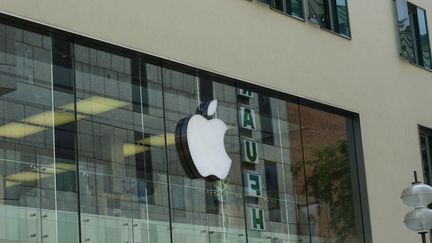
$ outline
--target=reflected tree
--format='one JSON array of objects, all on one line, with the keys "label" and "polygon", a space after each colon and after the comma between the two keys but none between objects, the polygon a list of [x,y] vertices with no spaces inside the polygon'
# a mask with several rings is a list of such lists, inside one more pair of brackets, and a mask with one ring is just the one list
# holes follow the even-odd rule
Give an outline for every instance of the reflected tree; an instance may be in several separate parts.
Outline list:
[{"label": "reflected tree", "polygon": [[[307,175],[306,185],[309,197],[315,198],[319,202],[327,204],[330,212],[330,226],[337,236],[337,242],[347,242],[352,241],[353,236],[355,236],[355,228],[351,181],[347,140],[340,140],[336,143],[320,147],[314,149],[311,155],[312,160],[305,160],[304,164]],[[293,166],[294,177],[298,177],[302,170],[303,166],[302,161],[296,161]]]}]

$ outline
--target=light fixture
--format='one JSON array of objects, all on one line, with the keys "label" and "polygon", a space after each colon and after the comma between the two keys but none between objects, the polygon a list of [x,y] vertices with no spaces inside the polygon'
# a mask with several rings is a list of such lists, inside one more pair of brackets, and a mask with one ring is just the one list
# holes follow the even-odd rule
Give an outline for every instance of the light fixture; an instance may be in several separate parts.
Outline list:
[{"label": "light fixture", "polygon": [[404,204],[415,209],[406,214],[404,218],[404,225],[411,230],[418,232],[422,237],[422,242],[426,243],[426,239],[425,235],[432,227],[432,210],[427,207],[432,201],[432,187],[428,185],[420,183],[417,178],[417,174],[414,170],[414,177],[415,181],[408,187],[403,190],[400,197]]}]

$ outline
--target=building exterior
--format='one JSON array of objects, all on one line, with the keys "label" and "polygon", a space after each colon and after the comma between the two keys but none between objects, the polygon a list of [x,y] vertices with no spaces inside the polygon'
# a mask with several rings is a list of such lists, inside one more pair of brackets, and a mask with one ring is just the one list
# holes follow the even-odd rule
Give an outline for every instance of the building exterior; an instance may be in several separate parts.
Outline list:
[{"label": "building exterior", "polygon": [[[417,0],[376,1],[322,0],[261,0],[103,1],[97,0],[84,2],[41,0],[15,1],[1,0],[0,9],[0,242],[235,242],[416,242],[420,236],[404,227],[403,218],[409,210],[399,199],[401,190],[412,183],[412,171],[416,170],[427,184],[431,182],[432,114],[429,110],[432,86],[430,38],[427,22],[431,18],[432,2]],[[228,175],[225,179],[196,178],[183,159],[177,127],[181,120],[195,114],[200,105],[215,99],[219,102],[214,118],[222,120],[227,126],[223,144],[232,162]],[[212,147],[205,151],[212,155]]]}]

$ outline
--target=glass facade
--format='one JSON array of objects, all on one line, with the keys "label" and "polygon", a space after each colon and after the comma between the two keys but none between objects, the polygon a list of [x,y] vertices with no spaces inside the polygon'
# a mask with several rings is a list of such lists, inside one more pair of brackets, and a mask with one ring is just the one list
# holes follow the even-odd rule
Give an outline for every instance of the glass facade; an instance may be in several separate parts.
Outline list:
[{"label": "glass facade", "polygon": [[[178,243],[207,242],[260,242],[271,243],[294,242],[364,242],[362,217],[353,126],[354,115],[253,86],[225,77],[182,65],[124,50],[40,34],[2,24],[0,28],[0,230],[0,242],[174,242]],[[176,125],[181,119],[195,114],[199,104],[215,99],[219,101],[215,117],[224,121],[228,128],[224,138],[225,148],[232,162],[227,178],[220,180],[191,179],[179,157],[175,139]]]}]

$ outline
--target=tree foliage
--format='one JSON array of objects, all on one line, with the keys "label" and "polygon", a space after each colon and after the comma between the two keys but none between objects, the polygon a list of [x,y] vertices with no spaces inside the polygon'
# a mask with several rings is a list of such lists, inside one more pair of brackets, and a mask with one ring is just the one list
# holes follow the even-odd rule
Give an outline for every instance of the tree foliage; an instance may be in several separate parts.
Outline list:
[{"label": "tree foliage", "polygon": [[[354,216],[351,177],[349,162],[347,140],[341,140],[336,143],[316,148],[312,153],[312,159],[304,161],[305,170],[307,171],[306,185],[309,198],[315,198],[316,201],[326,203],[330,212],[330,227],[336,233],[338,242],[345,242],[350,241],[355,234]],[[303,169],[303,165],[302,161],[294,162],[293,170],[294,176],[298,176]]]}]

